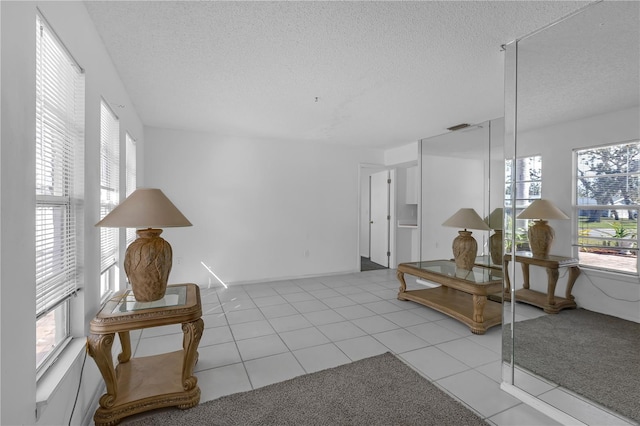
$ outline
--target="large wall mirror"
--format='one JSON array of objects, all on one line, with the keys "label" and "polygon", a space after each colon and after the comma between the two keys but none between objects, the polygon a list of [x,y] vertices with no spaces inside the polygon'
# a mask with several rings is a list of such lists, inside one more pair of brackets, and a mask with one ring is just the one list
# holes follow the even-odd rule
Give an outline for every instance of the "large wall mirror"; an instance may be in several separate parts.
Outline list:
[{"label": "large wall mirror", "polygon": [[[640,153],[640,2],[603,1],[595,3],[560,21],[508,45],[506,53],[505,154],[509,166],[507,173],[506,221],[508,238],[505,247],[509,262],[504,272],[511,277],[505,298],[519,303],[503,303],[503,382],[517,389],[533,401],[586,424],[640,424],[640,281],[638,277],[638,221]],[[517,216],[537,199],[547,200],[568,217],[563,220],[543,217],[555,231],[549,258],[538,261],[516,257],[531,250],[527,240],[528,223]],[[540,299],[521,299],[518,292],[527,287],[540,293]],[[552,280],[557,285],[550,299],[549,288]],[[594,415],[589,406],[603,409]],[[572,397],[577,403],[567,403]]]},{"label": "large wall mirror", "polygon": [[[500,118],[483,122],[441,135],[421,140],[420,144],[421,194],[421,230],[420,259],[452,259],[452,242],[460,229],[444,226],[444,222],[461,208],[473,208],[487,223],[492,212],[500,218],[504,191],[504,120]],[[478,255],[476,263],[500,268],[501,262],[492,262],[490,244],[491,237],[495,232],[493,228],[501,228],[502,220],[495,220],[491,231],[471,230],[478,245]]]}]

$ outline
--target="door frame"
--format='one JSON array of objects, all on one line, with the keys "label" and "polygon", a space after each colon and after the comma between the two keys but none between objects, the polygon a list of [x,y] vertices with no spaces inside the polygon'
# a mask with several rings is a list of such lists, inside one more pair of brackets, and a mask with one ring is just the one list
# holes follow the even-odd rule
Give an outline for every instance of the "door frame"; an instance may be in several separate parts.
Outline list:
[{"label": "door frame", "polygon": [[[389,213],[390,217],[389,226],[389,250],[391,253],[389,257],[389,269],[396,269],[396,243],[395,228],[394,224],[396,220],[396,194],[395,187],[396,171],[395,167],[386,166],[381,164],[364,163],[360,163],[358,167],[358,211],[357,215],[358,221],[357,246],[357,255],[355,261],[355,269],[360,272],[361,252],[363,242],[363,237],[368,245],[370,241],[368,233],[369,225],[369,219],[363,219],[363,208],[369,209],[369,176],[374,173],[382,171],[388,170],[390,175],[391,183],[389,190]],[[363,180],[367,182],[366,189],[363,189]],[[362,232],[367,232],[366,239]]]},{"label": "door frame", "polygon": [[[391,228],[390,207],[391,202],[390,197],[391,179],[389,170],[385,170],[373,173],[369,177],[369,260],[379,265],[389,268],[391,263],[390,260],[391,244],[390,235]],[[373,245],[374,237],[377,244]],[[374,194],[376,203],[374,205]],[[374,223],[376,228],[374,233]],[[381,202],[385,204],[378,204]]]}]

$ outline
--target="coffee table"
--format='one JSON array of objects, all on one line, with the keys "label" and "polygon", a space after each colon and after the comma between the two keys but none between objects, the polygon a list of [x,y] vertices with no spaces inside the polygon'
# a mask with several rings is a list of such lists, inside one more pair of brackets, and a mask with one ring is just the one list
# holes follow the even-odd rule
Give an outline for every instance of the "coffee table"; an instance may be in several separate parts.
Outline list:
[{"label": "coffee table", "polygon": [[[454,261],[450,260],[429,260],[425,261],[398,264],[397,277],[401,284],[398,295],[398,299],[412,301],[434,309],[462,322],[470,327],[472,334],[483,334],[491,327],[502,323],[502,304],[487,299],[488,295],[502,291],[503,279],[502,270],[479,265],[475,266],[469,271],[456,268]],[[404,274],[412,275],[426,280],[440,286],[431,288],[407,290]]]}]

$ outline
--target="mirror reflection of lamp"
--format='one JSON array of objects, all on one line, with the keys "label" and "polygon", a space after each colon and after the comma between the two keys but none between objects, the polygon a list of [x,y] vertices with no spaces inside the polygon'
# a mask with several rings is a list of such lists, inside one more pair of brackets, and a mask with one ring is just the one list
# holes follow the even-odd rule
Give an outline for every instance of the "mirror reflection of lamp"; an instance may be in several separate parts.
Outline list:
[{"label": "mirror reflection of lamp", "polygon": [[143,228],[136,231],[138,238],[131,243],[125,252],[124,266],[126,274],[131,284],[135,299],[139,302],[149,302],[158,300],[164,297],[172,264],[172,250],[170,244],[160,236],[163,230],[157,228],[193,226],[188,220],[166,196],[160,189],[150,188],[140,188],[135,191],[94,226],[103,227],[114,227]]},{"label": "mirror reflection of lamp", "polygon": [[490,230],[489,226],[485,223],[475,210],[471,208],[462,208],[442,224],[444,226],[460,228],[464,228],[464,230],[458,231],[459,235],[453,240],[452,248],[456,267],[465,270],[471,270],[474,266],[477,254],[477,243],[471,232],[466,229],[486,230]]},{"label": "mirror reflection of lamp", "polygon": [[547,199],[540,199],[535,201],[517,216],[518,219],[529,219],[534,220],[534,224],[529,227],[528,232],[529,243],[533,256],[547,258],[555,235],[553,228],[547,224],[547,220],[558,219],[563,220],[570,219],[568,216]]},{"label": "mirror reflection of lamp", "polygon": [[495,208],[485,220],[488,225],[494,232],[489,238],[489,249],[492,263],[498,265],[502,265],[503,249],[503,208]]}]

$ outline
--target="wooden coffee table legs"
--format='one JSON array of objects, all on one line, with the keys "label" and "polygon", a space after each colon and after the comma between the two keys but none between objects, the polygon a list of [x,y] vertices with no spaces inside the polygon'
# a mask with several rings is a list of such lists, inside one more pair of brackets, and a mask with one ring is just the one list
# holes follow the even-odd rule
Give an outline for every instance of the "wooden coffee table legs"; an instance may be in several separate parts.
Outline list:
[{"label": "wooden coffee table legs", "polygon": [[488,328],[501,324],[501,317],[502,313],[501,304],[490,301],[488,303],[486,295],[469,293],[442,285],[440,287],[414,290],[407,290],[403,271],[398,270],[397,275],[400,285],[398,296],[398,300],[409,300],[434,309],[466,324],[474,334],[484,334]]},{"label": "wooden coffee table legs", "polygon": [[484,323],[484,309],[487,302],[487,297],[485,296],[473,294],[473,321],[480,324]]}]

